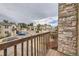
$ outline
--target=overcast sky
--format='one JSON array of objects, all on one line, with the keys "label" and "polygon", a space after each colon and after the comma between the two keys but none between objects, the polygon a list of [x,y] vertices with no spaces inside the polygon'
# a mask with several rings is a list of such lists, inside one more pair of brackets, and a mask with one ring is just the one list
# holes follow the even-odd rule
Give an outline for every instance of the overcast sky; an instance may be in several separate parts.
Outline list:
[{"label": "overcast sky", "polygon": [[[8,17],[14,21],[18,22],[22,22],[29,23],[34,21],[32,20],[38,20],[50,17],[57,17],[58,15],[58,4],[52,3],[22,3],[24,4],[20,3],[13,3],[9,4],[11,3],[3,4],[0,3],[0,17],[1,19],[0,20],[5,17]],[[3,18],[3,16],[4,16],[4,17]]]}]

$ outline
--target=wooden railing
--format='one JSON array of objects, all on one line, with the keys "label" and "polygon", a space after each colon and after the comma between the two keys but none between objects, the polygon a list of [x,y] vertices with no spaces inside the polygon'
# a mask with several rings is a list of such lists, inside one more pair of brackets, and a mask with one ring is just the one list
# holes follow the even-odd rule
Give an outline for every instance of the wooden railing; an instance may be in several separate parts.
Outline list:
[{"label": "wooden railing", "polygon": [[[48,50],[47,43],[49,42],[50,36],[50,32],[46,32],[44,33],[40,33],[35,35],[29,36],[25,38],[15,40],[7,42],[1,43],[0,46],[0,50],[1,50],[5,51],[3,53],[4,56],[7,56],[7,52],[9,52],[8,49],[8,48],[13,46],[14,48],[13,47],[14,53],[13,51],[14,56],[17,56],[17,50],[18,52],[17,45],[20,44],[21,44],[21,51],[20,49],[21,53],[21,56],[25,55],[24,54],[25,49],[24,51],[24,45],[26,45],[26,56],[29,56],[29,53],[30,52],[30,56],[41,56],[46,55],[46,54]],[[29,51],[29,49],[30,47],[31,50]],[[25,41],[26,44],[24,44]],[[29,42],[30,40],[30,44]],[[29,46],[29,45],[30,45],[31,46]]]}]

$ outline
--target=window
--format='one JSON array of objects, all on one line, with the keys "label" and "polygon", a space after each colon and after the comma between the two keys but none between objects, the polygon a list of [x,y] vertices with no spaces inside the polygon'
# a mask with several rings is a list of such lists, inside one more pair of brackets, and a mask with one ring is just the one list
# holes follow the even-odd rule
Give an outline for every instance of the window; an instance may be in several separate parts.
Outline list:
[{"label": "window", "polygon": [[5,30],[5,34],[8,34],[10,32],[6,31]]},{"label": "window", "polygon": [[8,28],[8,26],[5,26],[5,28]]},{"label": "window", "polygon": [[7,37],[11,36],[11,32],[10,34],[9,31],[5,31],[6,37]]}]

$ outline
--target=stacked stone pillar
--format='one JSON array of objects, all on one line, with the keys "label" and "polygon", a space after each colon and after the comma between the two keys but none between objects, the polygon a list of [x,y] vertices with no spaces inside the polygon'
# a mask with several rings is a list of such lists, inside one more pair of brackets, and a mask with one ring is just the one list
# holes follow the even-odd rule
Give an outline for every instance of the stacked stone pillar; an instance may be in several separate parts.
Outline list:
[{"label": "stacked stone pillar", "polygon": [[77,51],[78,47],[77,45],[78,41],[77,43],[78,39],[77,37],[78,35],[77,27],[78,23],[77,24],[78,20],[78,8],[77,10],[78,5],[74,3],[61,3],[63,4],[59,4],[59,8],[58,15],[59,13],[58,17],[59,15],[58,24],[58,51],[59,51],[67,55],[77,55]]}]

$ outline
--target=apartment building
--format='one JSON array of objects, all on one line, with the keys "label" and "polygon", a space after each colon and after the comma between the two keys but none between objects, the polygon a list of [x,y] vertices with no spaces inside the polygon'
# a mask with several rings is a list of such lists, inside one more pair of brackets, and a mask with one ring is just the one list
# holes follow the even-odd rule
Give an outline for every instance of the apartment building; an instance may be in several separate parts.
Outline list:
[{"label": "apartment building", "polygon": [[11,36],[16,35],[16,31],[15,28],[16,30],[16,25],[14,24],[8,23],[0,22],[0,38],[8,37]]}]

